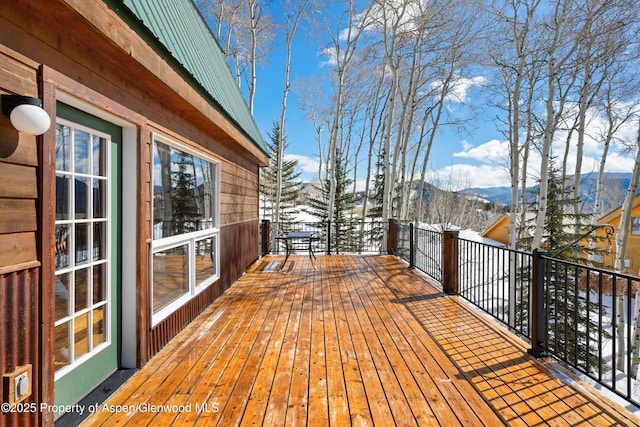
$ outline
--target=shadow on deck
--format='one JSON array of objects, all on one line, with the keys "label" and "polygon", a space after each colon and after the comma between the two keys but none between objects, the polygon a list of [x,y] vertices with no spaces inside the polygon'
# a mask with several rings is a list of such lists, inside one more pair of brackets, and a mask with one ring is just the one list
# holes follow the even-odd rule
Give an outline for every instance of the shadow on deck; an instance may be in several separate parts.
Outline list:
[{"label": "shadow on deck", "polygon": [[636,425],[639,421],[633,414],[601,397],[579,381],[562,382],[552,362],[539,363],[526,353],[526,345],[456,298],[442,293],[420,272],[411,270],[392,256],[333,256],[318,256],[315,271],[306,256],[293,256],[283,273],[272,268],[282,257],[264,258],[117,391],[85,424],[178,425],[330,425],[491,425]]}]

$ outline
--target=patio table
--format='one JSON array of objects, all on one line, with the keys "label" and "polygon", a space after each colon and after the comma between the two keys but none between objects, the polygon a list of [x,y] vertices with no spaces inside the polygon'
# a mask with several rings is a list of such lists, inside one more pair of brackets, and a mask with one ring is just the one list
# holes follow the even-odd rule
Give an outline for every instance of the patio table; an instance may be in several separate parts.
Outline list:
[{"label": "patio table", "polygon": [[297,250],[308,250],[309,258],[315,270],[316,268],[314,261],[316,257],[313,251],[313,242],[318,240],[321,238],[315,232],[295,231],[293,232],[288,232],[280,234],[276,237],[276,240],[282,240],[285,244],[285,251],[286,255],[284,260],[279,269],[282,270],[286,264],[291,254]]}]

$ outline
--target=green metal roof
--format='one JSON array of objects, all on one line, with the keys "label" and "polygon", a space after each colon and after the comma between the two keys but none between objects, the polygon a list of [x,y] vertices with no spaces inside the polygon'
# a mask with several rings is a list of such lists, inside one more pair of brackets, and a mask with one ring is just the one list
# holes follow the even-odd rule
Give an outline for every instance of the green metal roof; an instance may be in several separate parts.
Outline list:
[{"label": "green metal roof", "polygon": [[[264,153],[269,153],[266,144],[233,77],[220,46],[192,0],[122,0],[124,4],[157,40],[152,40],[146,35],[147,42],[151,44],[161,42],[162,48],[154,47],[174,68],[183,68],[181,75],[195,88],[211,101],[224,114]],[[121,16],[124,11],[117,5],[118,1],[107,1]],[[144,29],[136,28],[136,23],[129,20],[129,24],[140,34]]]}]

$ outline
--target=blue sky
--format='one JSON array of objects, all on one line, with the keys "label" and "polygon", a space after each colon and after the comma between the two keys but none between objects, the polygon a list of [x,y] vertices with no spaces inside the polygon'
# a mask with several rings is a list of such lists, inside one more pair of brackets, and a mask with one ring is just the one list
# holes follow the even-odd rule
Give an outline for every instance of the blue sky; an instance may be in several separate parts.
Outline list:
[{"label": "blue sky", "polygon": [[[470,123],[466,132],[452,129],[441,133],[435,143],[429,162],[430,175],[435,182],[448,181],[458,187],[482,187],[509,186],[509,179],[507,171],[508,145],[498,128],[496,115],[501,114],[500,110],[484,107],[474,123]],[[274,122],[280,113],[284,71],[284,50],[282,46],[271,54],[269,66],[258,68],[257,92],[255,97],[254,118],[266,140]],[[295,91],[291,90],[288,95],[286,133],[289,145],[285,154],[290,158],[298,159],[304,180],[313,180],[317,175],[317,144],[312,123],[304,119],[304,112],[299,109]],[[298,79],[314,74],[321,75],[327,71],[325,59],[320,56],[318,46],[311,43],[302,30],[294,45],[292,55],[291,81],[294,85]],[[470,104],[483,105],[488,92],[485,75],[464,76],[469,81],[461,85],[460,97]],[[615,147],[609,155],[607,170],[614,172],[630,172],[633,166],[634,156]],[[603,148],[588,138],[582,168],[583,173],[597,171]],[[621,137],[628,141],[635,141],[637,128],[630,125],[621,130]],[[593,112],[590,127],[595,133],[603,121],[597,112]],[[557,136],[557,147],[554,154],[561,156],[565,135],[560,131]],[[530,166],[533,183],[540,162],[533,154]],[[461,105],[453,101],[446,106],[453,115]]]}]

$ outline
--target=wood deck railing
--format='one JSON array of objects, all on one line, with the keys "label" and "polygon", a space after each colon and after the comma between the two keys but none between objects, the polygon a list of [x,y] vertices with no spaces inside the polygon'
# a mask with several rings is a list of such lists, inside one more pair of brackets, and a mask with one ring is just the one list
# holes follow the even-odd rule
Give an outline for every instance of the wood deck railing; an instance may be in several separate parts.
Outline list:
[{"label": "wood deck railing", "polygon": [[372,425],[521,426],[544,425],[638,425],[639,419],[576,379],[569,384],[560,378],[557,364],[548,361],[542,364],[527,354],[527,345],[456,296],[446,294],[420,271],[409,269],[394,256],[318,256],[316,270],[305,255],[294,256],[283,270],[276,269],[283,256],[263,258],[90,416],[85,425],[252,425]]}]

